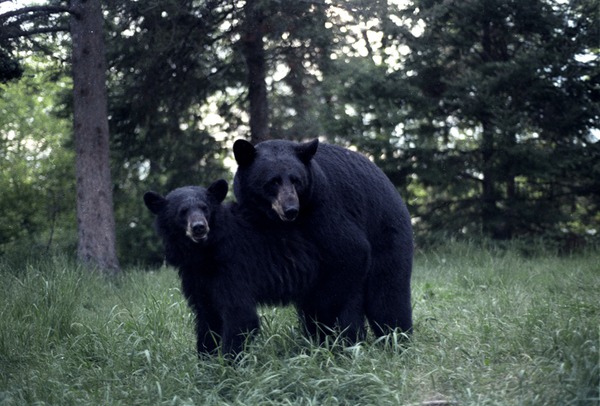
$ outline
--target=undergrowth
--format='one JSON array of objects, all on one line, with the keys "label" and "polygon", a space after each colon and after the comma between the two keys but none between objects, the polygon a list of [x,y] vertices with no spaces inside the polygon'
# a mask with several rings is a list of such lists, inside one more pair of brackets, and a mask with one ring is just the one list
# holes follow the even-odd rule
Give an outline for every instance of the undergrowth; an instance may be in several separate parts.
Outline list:
[{"label": "undergrowth", "polygon": [[262,330],[233,364],[219,357],[196,358],[191,314],[181,294],[176,272],[169,268],[153,270],[128,270],[111,279],[87,270],[62,257],[17,266],[0,263],[0,405],[42,404],[173,405],[386,405],[453,404],[599,404],[599,305],[600,269],[597,252],[561,257],[548,252],[526,253],[516,248],[477,247],[473,244],[449,244],[443,248],[417,254],[413,280],[415,332],[409,343],[404,342],[399,333],[346,348],[334,340],[320,347],[303,337],[292,308],[261,308]]}]

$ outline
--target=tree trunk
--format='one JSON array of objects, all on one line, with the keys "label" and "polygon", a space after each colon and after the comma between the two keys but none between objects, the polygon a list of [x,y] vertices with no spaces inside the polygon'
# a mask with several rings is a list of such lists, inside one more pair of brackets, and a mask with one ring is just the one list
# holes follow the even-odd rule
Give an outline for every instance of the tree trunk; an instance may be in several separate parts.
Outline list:
[{"label": "tree trunk", "polygon": [[74,133],[76,152],[76,172],[78,239],[77,253],[79,260],[97,267],[103,271],[116,272],[119,268],[116,252],[116,242],[111,177],[110,173],[106,81],[106,68],[103,33],[103,19],[100,0],[72,0],[71,5],[72,66],[74,99]]},{"label": "tree trunk", "polygon": [[517,144],[516,136],[512,132],[507,130],[505,134],[504,148],[505,146],[503,167],[504,179],[506,186],[506,202],[504,228],[502,238],[505,239],[512,239],[517,225],[517,210],[516,206],[517,202],[516,176],[515,175],[514,160],[515,148]]},{"label": "tree trunk", "polygon": [[315,129],[316,123],[310,121],[310,108],[309,97],[304,81],[305,73],[303,65],[302,53],[297,54],[297,50],[292,48],[286,52],[285,57],[290,72],[286,77],[286,83],[290,86],[293,95],[292,104],[295,111],[295,118],[293,126],[288,134],[290,138],[300,139],[309,135],[318,133]]},{"label": "tree trunk", "polygon": [[266,78],[266,64],[262,26],[264,19],[264,14],[259,5],[260,1],[252,0],[247,0],[244,7],[245,13],[245,21],[243,25],[243,31],[241,39],[241,47],[246,62],[248,73],[248,93],[250,108],[250,129],[252,142],[256,143],[270,138],[269,123],[269,111],[267,95]]},{"label": "tree trunk", "polygon": [[497,225],[497,200],[494,157],[494,137],[493,130],[488,126],[484,122],[482,132],[482,142],[481,146],[482,162],[482,172],[483,178],[482,183],[481,210],[482,230],[485,235],[489,235],[495,237]]}]

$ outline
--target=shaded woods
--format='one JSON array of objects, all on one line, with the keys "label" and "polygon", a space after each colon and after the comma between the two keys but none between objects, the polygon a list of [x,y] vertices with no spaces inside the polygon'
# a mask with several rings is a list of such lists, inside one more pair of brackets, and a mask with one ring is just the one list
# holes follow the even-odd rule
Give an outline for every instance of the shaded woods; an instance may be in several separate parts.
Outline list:
[{"label": "shaded woods", "polygon": [[[594,239],[600,226],[600,70],[598,54],[599,23],[596,0],[507,2],[503,1],[413,1],[409,6],[383,0],[361,0],[333,2],[273,1],[168,0],[159,2],[103,2],[107,112],[90,119],[95,124],[108,119],[111,170],[117,253],[122,264],[161,262],[161,253],[140,197],[146,189],[164,191],[186,184],[208,184],[220,177],[230,178],[231,140],[241,137],[258,141],[269,137],[303,140],[315,137],[362,151],[387,173],[410,207],[419,245],[448,237],[507,239],[541,238],[560,247],[574,248]],[[0,253],[17,257],[24,253],[75,250],[77,239],[76,202],[81,200],[73,170],[76,155],[82,157],[71,122],[81,100],[71,97],[78,66],[71,64],[71,50],[75,51],[73,2],[50,1],[43,6],[0,12],[0,189]]]}]

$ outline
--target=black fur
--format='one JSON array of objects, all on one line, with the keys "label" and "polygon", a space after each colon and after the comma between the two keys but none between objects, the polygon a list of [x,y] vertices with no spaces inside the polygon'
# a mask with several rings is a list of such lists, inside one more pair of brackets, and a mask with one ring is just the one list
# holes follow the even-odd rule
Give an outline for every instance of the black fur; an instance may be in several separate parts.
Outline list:
[{"label": "black fur", "polygon": [[235,178],[234,191],[240,206],[253,213],[252,223],[256,227],[285,223],[317,246],[321,258],[318,278],[313,289],[298,305],[310,334],[318,333],[318,322],[330,329],[336,327],[346,330],[348,338],[363,338],[365,315],[377,337],[398,328],[406,333],[412,331],[412,315],[410,291],[413,252],[412,229],[408,211],[394,186],[379,168],[362,155],[334,145],[321,144],[316,140],[302,144],[281,140],[272,140],[259,143],[255,147],[241,139],[234,144],[234,154],[239,165]]},{"label": "black fur", "polygon": [[[199,353],[212,353],[216,351],[221,340],[223,354],[235,354],[241,350],[246,336],[259,329],[259,320],[256,309],[259,304],[285,304],[302,302],[310,290],[315,279],[318,266],[318,255],[315,247],[300,237],[299,233],[278,227],[268,229],[252,227],[237,204],[221,204],[227,192],[227,183],[221,180],[212,184],[208,189],[192,186],[176,189],[164,197],[154,192],[148,192],[143,196],[147,206],[156,216],[157,230],[163,241],[168,262],[178,268],[184,294],[195,315],[196,323],[197,347]],[[209,229],[205,238],[196,238],[197,243],[186,232],[190,218],[201,223],[201,218],[205,218]]]}]

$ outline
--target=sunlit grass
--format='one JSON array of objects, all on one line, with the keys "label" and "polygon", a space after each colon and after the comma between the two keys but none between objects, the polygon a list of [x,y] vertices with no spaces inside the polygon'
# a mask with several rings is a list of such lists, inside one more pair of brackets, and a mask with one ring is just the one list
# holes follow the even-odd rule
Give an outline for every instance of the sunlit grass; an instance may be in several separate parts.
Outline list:
[{"label": "sunlit grass", "polygon": [[550,253],[521,255],[519,249],[482,249],[470,244],[454,244],[417,255],[413,284],[415,335],[407,345],[399,334],[345,348],[334,341],[320,348],[303,338],[292,308],[262,308],[262,331],[233,364],[220,358],[200,359],[196,358],[191,315],[182,297],[176,273],[167,268],[149,272],[130,270],[113,280],[78,267],[62,257],[19,268],[0,267],[0,404],[153,404],[326,405],[351,404],[376,405],[420,404],[433,401],[463,404],[597,404],[599,379],[598,355],[600,266],[597,253],[561,258]]}]

